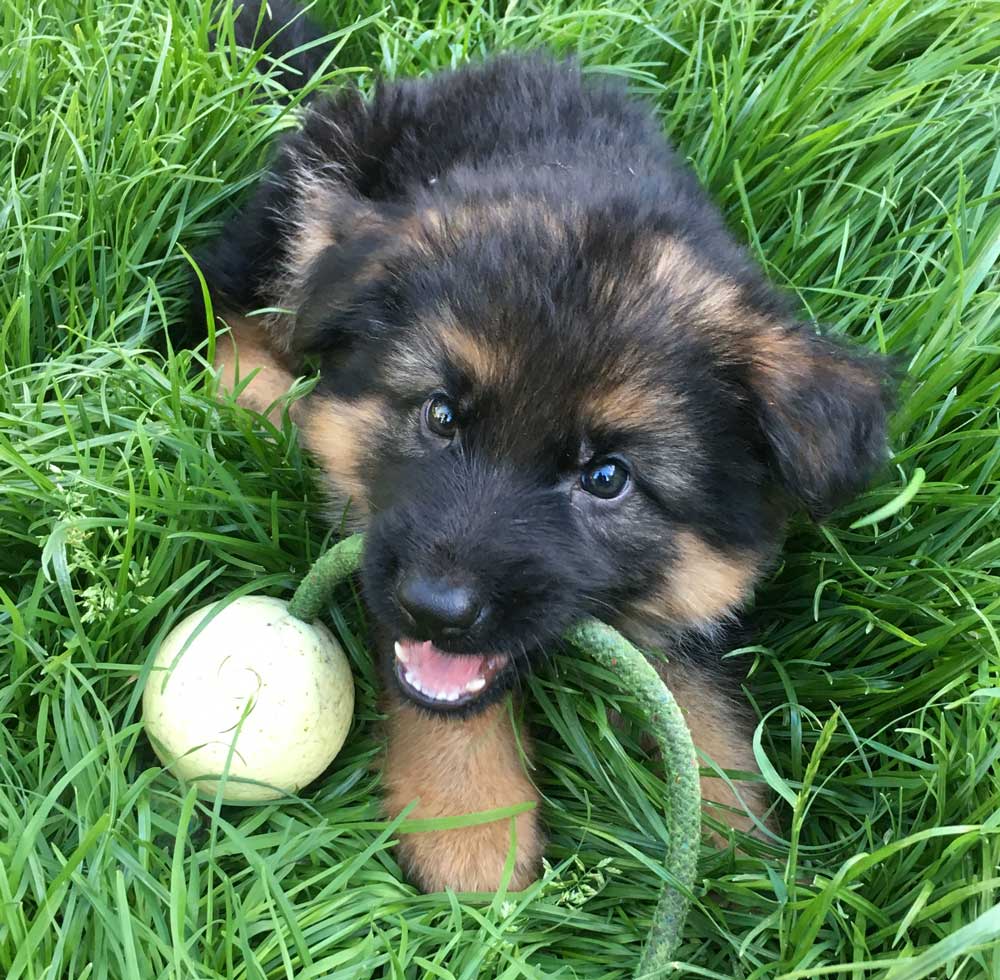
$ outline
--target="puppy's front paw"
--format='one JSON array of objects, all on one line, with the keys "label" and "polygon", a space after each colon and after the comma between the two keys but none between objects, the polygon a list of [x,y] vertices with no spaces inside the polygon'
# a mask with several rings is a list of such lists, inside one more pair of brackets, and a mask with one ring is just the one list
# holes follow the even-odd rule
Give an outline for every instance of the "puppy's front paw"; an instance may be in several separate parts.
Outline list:
[{"label": "puppy's front paw", "polygon": [[[407,834],[402,836],[399,846],[401,859],[409,877],[424,891],[431,892],[448,888],[460,892],[495,892],[502,882],[504,868],[512,847],[511,818],[476,826],[450,830]],[[507,888],[512,891],[521,891],[537,879],[543,848],[543,839],[535,813],[524,813],[515,818],[516,828],[515,863]]]},{"label": "puppy's front paw", "polygon": [[[506,705],[495,705],[470,718],[457,719],[433,715],[398,701],[389,710],[389,737],[384,774],[386,811],[395,817],[414,801],[419,801],[408,815],[411,819],[436,818],[483,812],[540,800],[526,772]],[[515,864],[508,888],[521,891],[537,878],[544,842],[537,810],[469,827],[402,834],[399,845],[401,862],[409,875],[423,890],[497,891],[511,847],[515,847]],[[516,833],[516,844],[512,845],[512,828]]]}]

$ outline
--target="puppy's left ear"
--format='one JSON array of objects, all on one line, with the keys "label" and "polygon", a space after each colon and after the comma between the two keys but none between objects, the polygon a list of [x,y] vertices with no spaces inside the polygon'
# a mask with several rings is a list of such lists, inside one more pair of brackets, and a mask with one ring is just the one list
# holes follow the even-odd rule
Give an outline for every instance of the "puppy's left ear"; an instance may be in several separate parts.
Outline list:
[{"label": "puppy's left ear", "polygon": [[752,337],[749,353],[749,388],[768,456],[783,490],[803,505],[814,519],[819,520],[864,487],[887,459],[887,423],[891,402],[890,374],[887,359],[843,347],[799,324],[773,325]]}]

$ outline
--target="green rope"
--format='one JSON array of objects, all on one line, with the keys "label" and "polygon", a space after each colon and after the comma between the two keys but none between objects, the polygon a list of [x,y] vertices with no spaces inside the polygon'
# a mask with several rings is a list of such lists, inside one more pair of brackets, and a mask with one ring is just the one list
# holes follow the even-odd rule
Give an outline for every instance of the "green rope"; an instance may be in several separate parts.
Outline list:
[{"label": "green rope", "polygon": [[[591,619],[572,628],[565,640],[617,676],[621,687],[637,698],[659,748],[668,772],[667,816],[672,829],[667,845],[666,865],[676,885],[665,885],[656,907],[650,932],[635,977],[647,980],[665,975],[672,967],[671,959],[680,941],[695,879],[701,820],[701,807],[698,765],[692,740],[681,710],[658,674],[641,652],[608,625]],[[360,563],[364,536],[357,534],[336,544],[314,564],[294,595],[288,609],[291,614],[310,623],[319,617],[334,586],[354,572]]]},{"label": "green rope", "polygon": [[636,977],[653,978],[665,975],[671,968],[671,959],[681,939],[695,879],[701,822],[701,806],[698,762],[690,733],[681,710],[661,678],[643,654],[610,626],[596,620],[588,620],[572,628],[564,638],[587,656],[615,674],[621,688],[636,697],[662,755],[668,775],[667,814],[671,834],[667,843],[666,865],[677,886],[664,885],[653,917],[653,921]]},{"label": "green rope", "polygon": [[310,623],[318,618],[329,599],[334,587],[353,573],[359,566],[363,544],[363,535],[356,534],[337,543],[316,561],[297,589],[288,607],[291,615]]}]

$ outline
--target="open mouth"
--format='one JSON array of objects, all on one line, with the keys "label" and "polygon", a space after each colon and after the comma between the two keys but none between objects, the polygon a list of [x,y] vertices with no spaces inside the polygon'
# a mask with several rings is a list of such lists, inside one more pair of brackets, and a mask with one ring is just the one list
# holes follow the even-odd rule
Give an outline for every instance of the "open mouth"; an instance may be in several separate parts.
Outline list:
[{"label": "open mouth", "polygon": [[397,679],[407,695],[419,704],[436,708],[458,708],[479,699],[508,665],[509,657],[503,654],[488,655],[452,654],[441,651],[429,642],[402,640],[395,643],[395,670]]}]

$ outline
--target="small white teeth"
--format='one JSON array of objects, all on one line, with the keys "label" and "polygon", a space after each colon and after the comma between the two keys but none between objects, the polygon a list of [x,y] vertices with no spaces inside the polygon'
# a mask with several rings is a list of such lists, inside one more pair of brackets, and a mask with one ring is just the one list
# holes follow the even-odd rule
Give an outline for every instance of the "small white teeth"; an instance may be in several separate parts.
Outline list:
[{"label": "small white teeth", "polygon": [[447,702],[455,702],[461,699],[464,695],[477,693],[485,687],[486,683],[485,679],[481,677],[469,681],[463,689],[454,688],[438,691],[431,691],[424,687],[416,676],[404,669],[402,673],[403,680],[411,687],[431,700]]},{"label": "small white teeth", "polygon": [[457,689],[452,689],[445,691],[439,691],[433,692],[423,687],[416,677],[404,670],[403,675],[404,681],[410,686],[419,692],[432,700],[438,701],[453,702],[457,701],[462,696],[464,692]]},{"label": "small white teeth", "polygon": [[[396,660],[402,665],[400,671],[403,681],[409,686],[429,699],[434,701],[454,703],[469,695],[479,694],[487,685],[487,677],[481,675],[469,680],[462,688],[454,687],[446,689],[430,690],[421,683],[416,670],[411,665],[413,651],[396,640],[394,647]],[[490,670],[502,663],[503,659],[495,656],[487,658],[486,669]]]}]

